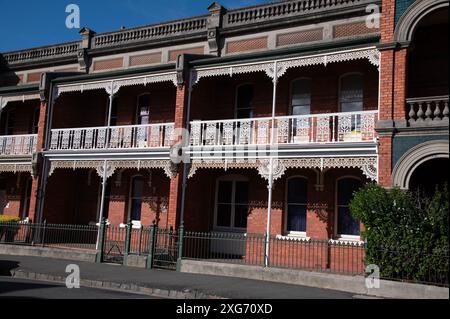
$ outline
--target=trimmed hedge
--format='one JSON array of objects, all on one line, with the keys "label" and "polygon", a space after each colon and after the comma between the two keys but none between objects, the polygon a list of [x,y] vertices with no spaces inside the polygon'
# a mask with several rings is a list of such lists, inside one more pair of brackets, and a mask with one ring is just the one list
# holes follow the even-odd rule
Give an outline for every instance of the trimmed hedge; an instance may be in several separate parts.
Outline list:
[{"label": "trimmed hedge", "polygon": [[365,226],[365,230],[362,234],[367,241],[366,263],[379,265],[382,276],[390,278],[405,277],[409,279],[424,281],[431,281],[436,280],[435,276],[441,276],[448,273],[449,227],[449,209],[447,185],[437,189],[433,198],[420,197],[408,191],[404,191],[397,188],[387,190],[375,184],[369,184],[356,193],[350,204],[350,209],[353,217],[359,219]]}]

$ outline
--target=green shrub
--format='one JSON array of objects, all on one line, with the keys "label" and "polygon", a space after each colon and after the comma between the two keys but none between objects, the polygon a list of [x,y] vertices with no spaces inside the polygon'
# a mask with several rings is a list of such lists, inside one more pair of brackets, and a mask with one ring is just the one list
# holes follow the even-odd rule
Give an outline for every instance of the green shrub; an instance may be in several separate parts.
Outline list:
[{"label": "green shrub", "polygon": [[441,190],[437,188],[433,198],[421,198],[410,192],[401,190],[397,188],[387,190],[375,184],[368,184],[355,195],[350,205],[350,209],[353,216],[361,221],[365,226],[364,237],[368,242],[366,258],[367,264],[374,264],[378,265],[383,276],[395,278],[400,276],[418,280],[433,280],[433,274],[443,274],[448,272],[448,228],[449,224],[448,199],[448,192],[446,184]]}]

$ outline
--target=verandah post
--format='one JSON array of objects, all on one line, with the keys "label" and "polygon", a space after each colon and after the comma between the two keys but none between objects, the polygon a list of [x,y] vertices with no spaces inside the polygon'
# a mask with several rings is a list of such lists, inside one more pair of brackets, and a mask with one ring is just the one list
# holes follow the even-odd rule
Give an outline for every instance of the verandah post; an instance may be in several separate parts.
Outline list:
[{"label": "verandah post", "polygon": [[97,244],[98,242],[96,258],[96,263],[101,263],[103,260],[104,244],[105,240],[106,222],[105,218],[102,218],[99,228],[98,237]]},{"label": "verandah post", "polygon": [[153,267],[154,256],[156,244],[156,240],[157,228],[156,224],[152,224],[150,228],[150,232],[149,249],[149,253],[147,259],[147,269],[152,269]]},{"label": "verandah post", "polygon": [[181,264],[183,252],[184,231],[184,225],[183,222],[180,226],[179,230],[178,247],[178,252],[177,265],[176,269],[179,273],[181,270]]},{"label": "verandah post", "polygon": [[127,223],[126,228],[125,245],[123,261],[123,265],[126,266],[127,264],[128,256],[130,252],[131,239],[132,229],[132,224],[131,220]]}]

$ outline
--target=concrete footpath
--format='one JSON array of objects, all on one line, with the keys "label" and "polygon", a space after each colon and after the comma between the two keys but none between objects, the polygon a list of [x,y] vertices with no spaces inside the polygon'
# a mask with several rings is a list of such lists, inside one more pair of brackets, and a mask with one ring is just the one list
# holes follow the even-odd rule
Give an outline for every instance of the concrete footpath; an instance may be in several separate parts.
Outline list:
[{"label": "concrete footpath", "polygon": [[16,278],[64,283],[68,275],[65,271],[68,264],[77,264],[80,268],[81,286],[86,287],[121,290],[159,297],[179,299],[212,299],[216,298],[235,299],[348,299],[359,297],[353,294],[326,289],[246,279],[206,275],[183,273],[161,270],[153,270],[125,267],[119,265],[99,264],[77,261],[72,262],[67,260],[51,259],[39,257],[0,255],[0,276]]}]

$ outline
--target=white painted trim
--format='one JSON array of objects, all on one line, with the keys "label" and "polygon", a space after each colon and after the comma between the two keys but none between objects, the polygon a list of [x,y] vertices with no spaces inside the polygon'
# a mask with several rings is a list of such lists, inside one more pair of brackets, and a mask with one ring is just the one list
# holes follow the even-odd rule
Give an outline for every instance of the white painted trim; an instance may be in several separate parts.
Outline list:
[{"label": "white painted trim", "polygon": [[[228,175],[222,176],[216,179],[215,198],[214,212],[213,225],[213,230],[221,232],[246,232],[246,228],[238,228],[234,227],[235,209],[235,196],[236,182],[249,182],[248,178],[242,175],[232,174]],[[226,181],[232,182],[232,194],[231,204],[232,206],[230,227],[221,227],[217,226],[218,202],[218,198],[219,182]]]},{"label": "white painted trim", "polygon": [[[307,205],[308,207],[308,198],[309,178],[303,175],[295,175],[288,177],[285,182],[285,192],[284,215],[283,230],[288,237],[301,237],[305,238],[307,237],[308,225],[307,220],[308,210]],[[307,209],[306,210],[306,232],[290,231],[287,229],[288,215],[288,189],[290,179],[294,179],[298,178],[305,179],[307,183],[307,189],[306,187],[307,194],[306,199],[307,197],[307,201],[305,204]]]}]

